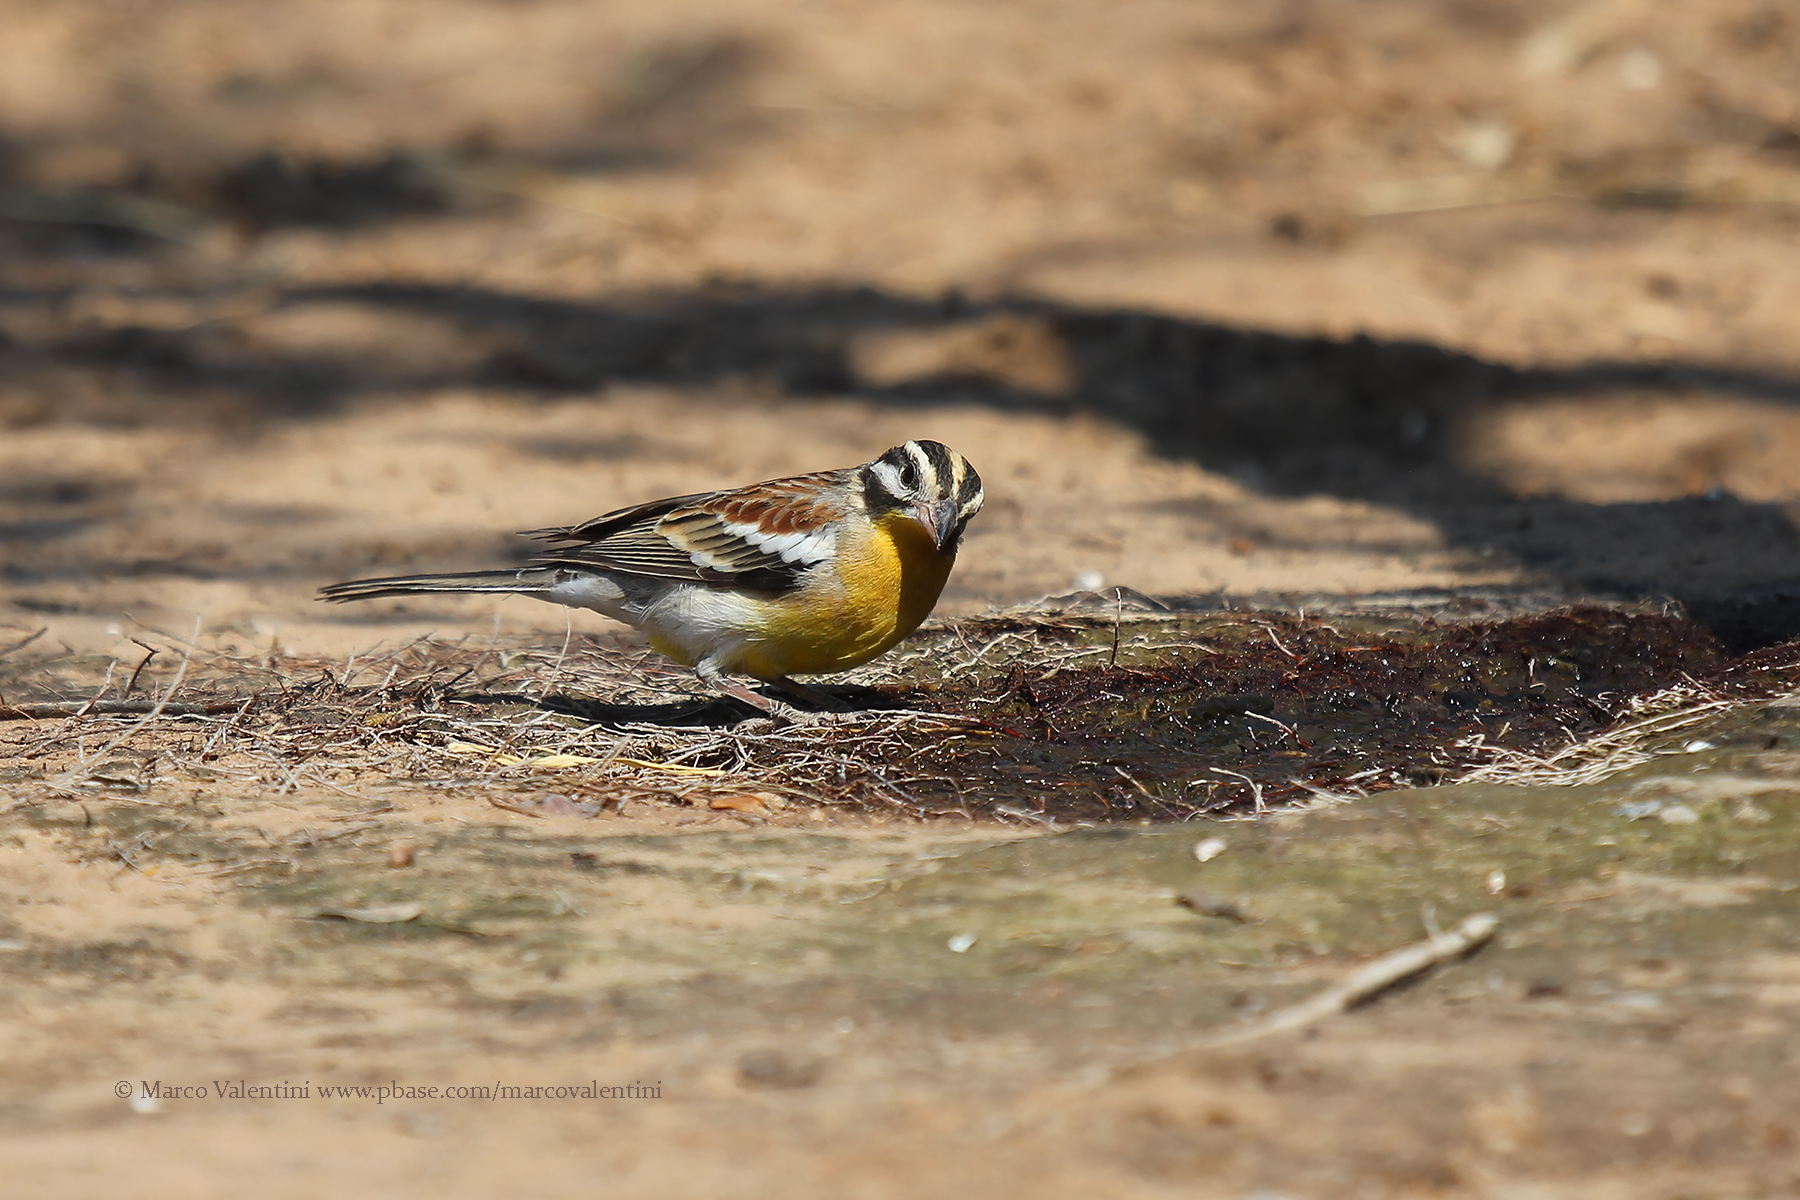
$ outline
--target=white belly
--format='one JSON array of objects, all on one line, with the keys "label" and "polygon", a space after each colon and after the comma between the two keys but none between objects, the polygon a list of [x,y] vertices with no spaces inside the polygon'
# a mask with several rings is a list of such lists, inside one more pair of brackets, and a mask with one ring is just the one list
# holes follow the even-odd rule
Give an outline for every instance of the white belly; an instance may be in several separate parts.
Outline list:
[{"label": "white belly", "polygon": [[657,650],[690,667],[708,660],[729,672],[739,657],[743,646],[761,637],[765,602],[750,593],[695,584],[676,584],[644,609],[638,624],[650,635]]},{"label": "white belly", "polygon": [[689,667],[708,659],[729,671],[744,646],[757,640],[762,631],[763,601],[746,592],[679,581],[626,579],[620,581],[597,574],[585,574],[556,583],[537,595],[560,604],[592,610],[647,632],[659,651]]}]

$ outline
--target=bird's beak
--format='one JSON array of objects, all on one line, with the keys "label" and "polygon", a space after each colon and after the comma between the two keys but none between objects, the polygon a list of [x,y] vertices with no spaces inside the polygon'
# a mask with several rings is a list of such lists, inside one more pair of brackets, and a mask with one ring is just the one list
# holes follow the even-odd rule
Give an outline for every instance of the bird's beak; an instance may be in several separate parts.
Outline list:
[{"label": "bird's beak", "polygon": [[931,534],[938,549],[942,551],[946,548],[956,524],[958,513],[958,506],[954,497],[946,497],[935,502],[921,501],[915,505],[914,514],[919,523]]}]

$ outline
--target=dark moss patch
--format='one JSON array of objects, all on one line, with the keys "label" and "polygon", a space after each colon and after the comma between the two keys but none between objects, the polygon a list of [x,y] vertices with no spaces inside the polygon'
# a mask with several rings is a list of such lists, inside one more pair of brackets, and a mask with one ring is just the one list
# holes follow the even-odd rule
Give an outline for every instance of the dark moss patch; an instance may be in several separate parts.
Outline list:
[{"label": "dark moss patch", "polygon": [[1686,682],[1756,691],[1796,678],[1800,646],[1775,647],[1734,663],[1707,630],[1679,614],[1634,613],[1596,607],[1476,624],[1391,623],[1267,614],[1226,614],[1170,622],[1154,656],[1104,643],[1116,633],[1102,620],[1040,632],[1108,650],[1099,666],[1017,662],[1003,676],[975,677],[934,689],[933,705],[981,713],[1005,733],[957,751],[958,800],[1000,794],[985,807],[1028,801],[1030,813],[1052,820],[1169,820],[1232,808],[1293,801],[1315,790],[1368,792],[1444,781],[1499,748],[1539,752],[1608,728],[1641,696]]}]

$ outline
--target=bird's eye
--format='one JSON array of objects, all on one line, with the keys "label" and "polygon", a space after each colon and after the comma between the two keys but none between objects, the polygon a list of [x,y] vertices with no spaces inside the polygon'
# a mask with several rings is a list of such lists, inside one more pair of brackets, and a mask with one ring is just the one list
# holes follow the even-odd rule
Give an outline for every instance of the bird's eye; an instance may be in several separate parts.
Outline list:
[{"label": "bird's eye", "polygon": [[903,488],[909,491],[915,490],[918,485],[918,470],[915,462],[909,459],[902,464],[899,473],[899,480]]}]

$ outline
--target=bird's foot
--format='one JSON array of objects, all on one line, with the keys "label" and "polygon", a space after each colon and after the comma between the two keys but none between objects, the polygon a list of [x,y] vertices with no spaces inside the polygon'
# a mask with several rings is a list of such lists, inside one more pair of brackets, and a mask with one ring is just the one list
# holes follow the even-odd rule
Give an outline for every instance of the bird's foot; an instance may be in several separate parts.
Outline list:
[{"label": "bird's foot", "polygon": [[857,715],[834,697],[786,677],[770,681],[776,686],[796,697],[827,711],[807,711],[762,694],[743,684],[719,674],[700,672],[701,680],[714,690],[750,705],[775,720],[795,725],[821,725],[847,723],[856,719]]},{"label": "bird's foot", "polygon": [[851,711],[851,707],[832,695],[788,677],[781,677],[770,681],[775,686],[793,696],[806,702],[822,712],[835,713],[847,713]]},{"label": "bird's foot", "polygon": [[790,710],[790,706],[762,694],[741,683],[719,676],[710,676],[703,674],[701,680],[718,693],[738,700],[773,718],[782,719],[785,710]]},{"label": "bird's foot", "polygon": [[804,710],[783,704],[778,718],[796,726],[847,726],[867,720],[866,714],[850,711],[817,712]]}]

